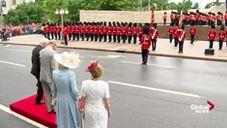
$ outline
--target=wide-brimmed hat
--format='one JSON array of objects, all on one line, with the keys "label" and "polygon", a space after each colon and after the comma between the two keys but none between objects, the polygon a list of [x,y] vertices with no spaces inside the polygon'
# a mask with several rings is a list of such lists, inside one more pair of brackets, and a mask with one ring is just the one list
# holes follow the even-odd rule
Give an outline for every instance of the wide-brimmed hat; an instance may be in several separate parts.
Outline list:
[{"label": "wide-brimmed hat", "polygon": [[59,63],[66,67],[71,69],[76,68],[78,67],[80,62],[79,55],[79,54],[72,53],[66,52],[62,52],[64,53],[54,55],[54,59]]},{"label": "wide-brimmed hat", "polygon": [[98,60],[94,60],[96,61],[91,61],[90,65],[85,69],[86,72],[90,72],[94,70],[95,70],[98,65]]}]

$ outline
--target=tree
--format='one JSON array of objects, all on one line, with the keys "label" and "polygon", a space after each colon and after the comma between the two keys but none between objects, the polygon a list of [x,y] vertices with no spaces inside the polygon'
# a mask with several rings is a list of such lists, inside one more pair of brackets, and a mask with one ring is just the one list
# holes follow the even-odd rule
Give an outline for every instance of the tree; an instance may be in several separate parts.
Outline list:
[{"label": "tree", "polygon": [[25,3],[23,4],[22,4],[16,7],[17,8],[13,10],[9,10],[7,15],[6,16],[6,22],[9,24],[16,24],[14,25],[20,24],[35,23],[39,23],[43,21],[44,11],[42,7],[37,3]]},{"label": "tree", "polygon": [[193,9],[198,9],[199,7],[199,6],[198,2],[196,2],[193,7]]}]

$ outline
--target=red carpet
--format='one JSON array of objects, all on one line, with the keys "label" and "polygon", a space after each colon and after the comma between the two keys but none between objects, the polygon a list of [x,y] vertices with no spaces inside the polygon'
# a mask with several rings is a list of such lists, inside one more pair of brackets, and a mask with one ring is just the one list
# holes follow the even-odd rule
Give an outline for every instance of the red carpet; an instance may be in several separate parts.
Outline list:
[{"label": "red carpet", "polygon": [[35,105],[35,99],[36,95],[34,95],[27,98],[21,100],[14,103],[10,104],[10,109],[15,112],[39,123],[50,128],[57,128],[55,114],[53,113],[49,114],[47,111],[46,105],[44,104],[39,105]]}]

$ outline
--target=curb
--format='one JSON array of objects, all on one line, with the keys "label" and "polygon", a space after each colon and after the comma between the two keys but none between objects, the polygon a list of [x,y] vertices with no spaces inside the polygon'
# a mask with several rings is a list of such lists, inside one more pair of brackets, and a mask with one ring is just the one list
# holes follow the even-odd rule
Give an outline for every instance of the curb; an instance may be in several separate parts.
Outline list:
[{"label": "curb", "polygon": [[[149,55],[157,56],[166,57],[172,57],[176,58],[191,59],[199,60],[214,61],[223,62],[227,62],[227,59],[214,58],[202,57],[191,56],[183,55],[173,55],[169,54],[155,53],[149,53]],[[134,51],[128,51],[123,49],[121,50],[112,50],[108,49],[92,48],[85,48],[69,46],[57,46],[60,48],[78,49],[83,50],[101,51],[110,52],[127,53],[134,54],[141,54],[140,52]],[[0,42],[0,44],[4,44],[17,45],[32,46],[36,46],[38,44],[24,44],[18,43],[4,42]]]}]

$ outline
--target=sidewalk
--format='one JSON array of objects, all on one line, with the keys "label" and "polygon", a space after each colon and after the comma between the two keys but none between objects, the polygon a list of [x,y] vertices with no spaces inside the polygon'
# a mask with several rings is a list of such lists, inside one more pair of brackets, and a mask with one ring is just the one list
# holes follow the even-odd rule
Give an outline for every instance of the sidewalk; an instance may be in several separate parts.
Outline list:
[{"label": "sidewalk", "polygon": [[[184,53],[182,54],[178,54],[178,48],[176,48],[171,44],[170,44],[168,39],[158,39],[157,43],[157,47],[155,52],[151,51],[150,53],[151,55],[162,56],[174,57],[183,58],[194,59],[207,60],[216,61],[227,62],[227,48],[225,42],[222,50],[218,50],[218,42],[214,42],[215,53],[216,54],[212,56],[208,56],[204,55],[205,48],[208,48],[208,41],[198,41],[194,42],[194,46],[193,44],[192,46],[188,40],[185,41],[184,48]],[[132,53],[139,54],[141,53],[140,46],[139,44],[128,44],[103,42],[104,43],[96,42],[86,42],[78,41],[80,42],[74,41],[69,41],[69,45],[65,46],[58,41],[59,45],[59,47],[64,48],[84,49],[89,50],[106,51],[115,52],[119,52]],[[27,45],[34,46],[38,44],[42,37],[41,35],[26,35],[24,36],[20,36],[12,37],[6,42],[0,42],[0,44],[8,44],[23,45]]]}]

